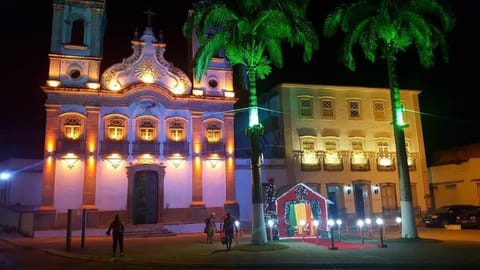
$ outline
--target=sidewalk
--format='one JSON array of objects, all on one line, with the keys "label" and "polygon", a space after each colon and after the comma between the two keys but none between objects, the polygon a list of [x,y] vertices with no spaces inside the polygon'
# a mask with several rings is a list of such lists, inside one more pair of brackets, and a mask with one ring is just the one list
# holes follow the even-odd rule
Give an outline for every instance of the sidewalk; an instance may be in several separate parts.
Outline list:
[{"label": "sidewalk", "polygon": [[[210,269],[214,268],[285,269],[339,269],[343,268],[358,269],[439,269],[480,268],[480,262],[477,257],[480,250],[480,230],[472,230],[452,231],[441,229],[433,229],[419,228],[420,239],[399,239],[398,232],[386,233],[384,241],[386,248],[342,249],[334,250],[299,240],[283,239],[274,242],[288,246],[284,250],[250,252],[241,250],[243,245],[249,245],[251,239],[249,234],[244,234],[239,237],[239,244],[234,246],[232,251],[227,252],[224,246],[217,242],[213,244],[206,244],[204,233],[183,234],[165,237],[133,238],[125,238],[125,258],[111,258],[111,238],[106,236],[90,237],[85,239],[85,246],[81,249],[81,239],[77,237],[72,238],[70,251],[66,251],[66,240],[62,238],[26,238],[13,233],[0,235],[0,238],[15,245],[26,246],[42,250],[51,254],[87,260],[120,262],[124,264],[155,266],[174,269],[183,268],[195,268]],[[365,244],[377,245],[378,239],[366,239]]]}]

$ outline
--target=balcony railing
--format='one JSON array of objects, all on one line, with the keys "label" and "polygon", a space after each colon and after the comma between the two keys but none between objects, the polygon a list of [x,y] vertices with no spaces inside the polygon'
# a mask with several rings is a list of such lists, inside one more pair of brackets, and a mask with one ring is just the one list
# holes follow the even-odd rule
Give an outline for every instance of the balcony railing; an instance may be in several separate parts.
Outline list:
[{"label": "balcony railing", "polygon": [[101,141],[100,146],[101,144],[100,153],[102,156],[109,155],[115,153],[122,155],[126,155],[127,156],[129,152],[129,142],[124,140],[120,141],[114,140],[103,140],[105,141]]},{"label": "balcony railing", "polygon": [[225,149],[225,144],[222,142],[215,142],[213,143],[207,142],[202,144],[202,153],[204,156],[208,156],[213,154],[217,154],[219,156],[224,157],[226,152]]},{"label": "balcony railing", "polygon": [[314,163],[307,163],[301,162],[301,166],[300,167],[302,171],[317,171],[321,170],[321,166],[320,162]]},{"label": "balcony railing", "polygon": [[391,160],[391,164],[387,165],[381,165],[381,163],[377,157],[377,170],[380,171],[395,171],[396,168],[395,163],[396,162],[395,158],[392,158]]},{"label": "balcony railing", "polygon": [[170,156],[174,154],[179,154],[183,156],[188,156],[189,154],[189,143],[186,141],[167,141],[165,142],[164,143],[164,156]]},{"label": "balcony railing", "polygon": [[370,171],[370,162],[368,158],[366,160],[364,163],[354,163],[353,158],[351,158],[350,161],[350,170],[353,171]]},{"label": "balcony railing", "polygon": [[83,155],[85,152],[86,143],[85,140],[81,139],[74,140],[68,139],[64,138],[66,139],[60,139],[56,142],[58,143],[56,152],[58,153],[56,154],[64,155],[68,153],[73,153],[79,155]]},{"label": "balcony railing", "polygon": [[160,143],[156,141],[136,141],[132,143],[132,154],[135,155],[144,154],[159,155],[160,153]]}]

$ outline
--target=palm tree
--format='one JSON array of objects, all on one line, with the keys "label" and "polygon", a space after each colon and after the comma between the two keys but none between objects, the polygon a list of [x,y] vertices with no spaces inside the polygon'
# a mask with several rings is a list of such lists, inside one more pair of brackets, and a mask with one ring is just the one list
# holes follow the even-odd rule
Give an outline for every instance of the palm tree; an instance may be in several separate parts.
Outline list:
[{"label": "palm tree", "polygon": [[212,57],[223,51],[230,64],[240,66],[244,72],[240,76],[247,76],[249,95],[249,127],[246,132],[250,136],[252,181],[252,244],[261,245],[268,244],[264,216],[264,206],[261,173],[261,152],[259,140],[263,133],[263,127],[259,121],[256,83],[258,79],[263,79],[272,72],[272,64],[276,67],[281,68],[283,64],[282,49],[282,42],[288,42],[291,46],[298,45],[303,46],[304,51],[303,58],[305,62],[310,61],[312,54],[318,47],[318,37],[314,28],[306,17],[306,10],[309,0],[287,0],[283,1],[267,0],[209,0],[198,2],[194,9],[193,15],[188,18],[184,25],[183,30],[184,35],[188,37],[195,33],[199,43],[199,47],[195,57],[195,76],[198,81],[207,69]]},{"label": "palm tree", "polygon": [[454,26],[454,18],[449,9],[442,5],[436,0],[363,0],[338,7],[325,18],[323,32],[326,37],[333,37],[339,30],[345,33],[345,40],[343,49],[342,60],[347,67],[353,71],[355,70],[355,63],[352,50],[355,44],[359,45],[368,61],[375,62],[377,55],[387,62],[388,82],[391,96],[393,125],[398,167],[402,224],[401,238],[418,238],[418,234],[413,213],[412,199],[406,149],[405,144],[404,129],[407,125],[403,121],[403,110],[400,100],[400,93],[396,70],[397,55],[413,45],[417,51],[421,65],[426,68],[432,67],[435,61],[434,52],[437,46],[443,51],[443,60],[447,62],[447,52],[446,33],[452,30]]}]

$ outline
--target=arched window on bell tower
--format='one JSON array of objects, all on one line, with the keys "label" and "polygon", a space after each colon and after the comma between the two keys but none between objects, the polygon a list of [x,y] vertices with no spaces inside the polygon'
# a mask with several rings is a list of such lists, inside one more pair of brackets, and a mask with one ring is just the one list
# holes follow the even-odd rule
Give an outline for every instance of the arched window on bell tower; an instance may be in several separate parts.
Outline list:
[{"label": "arched window on bell tower", "polygon": [[84,33],[85,23],[83,19],[77,19],[79,20],[75,20],[72,24],[71,33],[71,37],[70,44],[75,45],[84,45]]}]

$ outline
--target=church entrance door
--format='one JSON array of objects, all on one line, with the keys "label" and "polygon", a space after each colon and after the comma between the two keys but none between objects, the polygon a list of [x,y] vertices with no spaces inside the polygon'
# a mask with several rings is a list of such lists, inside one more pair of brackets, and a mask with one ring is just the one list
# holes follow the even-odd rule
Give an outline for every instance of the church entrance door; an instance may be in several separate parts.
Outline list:
[{"label": "church entrance door", "polygon": [[152,224],[157,223],[158,207],[158,181],[159,183],[158,175],[156,171],[148,170],[143,170],[135,173],[134,179],[133,192],[133,214],[132,218],[133,224]]}]

